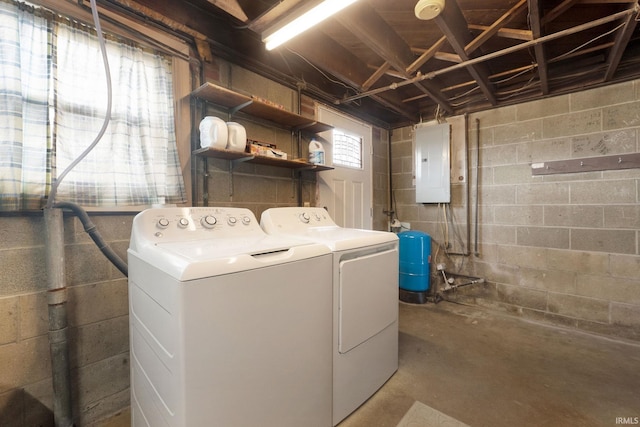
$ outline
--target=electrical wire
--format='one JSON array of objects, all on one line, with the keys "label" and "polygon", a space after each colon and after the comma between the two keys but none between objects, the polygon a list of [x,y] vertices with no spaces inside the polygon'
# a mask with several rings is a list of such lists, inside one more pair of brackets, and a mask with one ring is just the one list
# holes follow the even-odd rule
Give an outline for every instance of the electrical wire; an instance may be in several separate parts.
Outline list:
[{"label": "electrical wire", "polygon": [[97,34],[105,70],[107,87],[107,108],[102,127],[93,141],[56,179],[52,186],[46,205],[47,208],[52,208],[55,202],[55,199],[59,185],[69,172],[93,150],[105,133],[111,118],[112,100],[112,85],[110,72],[104,37],[103,37],[97,10],[96,0],[90,0],[92,14]]},{"label": "electrical wire", "polygon": [[590,44],[596,41],[601,38],[606,36],[612,33],[625,26],[625,23],[623,23],[607,32],[604,33],[598,36],[567,52],[561,55],[554,58],[556,60],[563,58],[565,56],[569,55]]},{"label": "electrical wire", "polygon": [[287,49],[289,52],[299,57],[308,64],[321,74],[328,80],[333,83],[340,85],[356,93],[351,86],[348,85],[341,81],[333,79],[322,70],[316,66],[300,54],[290,49]]},{"label": "electrical wire", "polygon": [[[525,93],[539,87],[540,83],[538,82],[533,82],[535,76],[534,76],[520,88],[507,91],[498,92],[498,95],[502,94],[507,95],[499,100],[504,100],[512,98],[520,94]],[[554,58],[554,60],[558,60],[573,53],[594,42],[617,31],[626,25],[623,23],[595,37],[563,54]],[[472,104],[472,103],[481,101],[485,98],[474,97],[457,103],[451,103],[451,106],[456,108]],[[475,87],[467,92],[451,97],[450,100],[454,100],[462,98],[470,94],[479,88]],[[530,70],[525,70],[504,80],[492,82],[495,84],[503,83],[519,76]],[[551,80],[562,80],[577,77],[575,74],[571,76],[561,76],[548,79]],[[528,15],[527,20],[530,29],[530,15]],[[533,54],[531,59],[534,59]],[[534,68],[533,64],[531,68]]]}]

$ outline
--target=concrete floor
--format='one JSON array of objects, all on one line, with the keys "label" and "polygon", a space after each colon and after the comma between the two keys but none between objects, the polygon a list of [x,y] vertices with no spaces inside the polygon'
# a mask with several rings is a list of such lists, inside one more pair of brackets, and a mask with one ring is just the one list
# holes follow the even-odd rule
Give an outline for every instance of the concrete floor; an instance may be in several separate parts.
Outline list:
[{"label": "concrete floor", "polygon": [[[566,329],[528,322],[500,313],[481,308],[443,302],[439,304],[414,305],[400,303],[399,370],[382,388],[355,412],[341,423],[338,427],[396,427],[416,400],[471,427],[530,426],[614,426],[637,420],[640,415],[640,343],[610,339]],[[126,411],[95,427],[129,427],[129,415]]]}]

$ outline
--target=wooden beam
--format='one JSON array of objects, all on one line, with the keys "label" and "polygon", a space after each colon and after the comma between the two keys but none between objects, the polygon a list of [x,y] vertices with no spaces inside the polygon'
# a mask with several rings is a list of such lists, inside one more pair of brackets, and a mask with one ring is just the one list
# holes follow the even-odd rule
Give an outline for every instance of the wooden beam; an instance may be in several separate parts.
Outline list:
[{"label": "wooden beam", "polygon": [[[443,10],[434,20],[445,36],[446,36],[449,43],[464,62],[475,57],[473,53],[469,56],[465,51],[465,46],[472,42],[472,37],[463,14],[456,1],[450,1]],[[486,64],[479,63],[466,66],[466,69],[477,82],[487,100],[493,105],[498,104],[492,86],[488,79],[489,72]]]},{"label": "wooden beam", "polygon": [[[624,52],[637,25],[637,21],[634,15],[630,15],[624,19],[624,27],[620,30],[616,36],[614,46],[609,54],[609,58],[607,62],[607,68],[604,79],[606,81],[610,81],[613,77],[617,69]],[[638,9],[638,4],[636,3],[630,7],[633,8]]]},{"label": "wooden beam", "polygon": [[[305,37],[299,36],[287,42],[287,47],[303,57],[317,67],[331,74],[357,90],[362,90],[362,83],[367,81],[370,76],[367,72],[367,66],[358,58],[331,38],[316,30],[313,35],[314,43],[309,43]],[[370,97],[398,114],[415,121],[418,112],[401,103],[401,98],[396,91],[389,91],[382,95]]]},{"label": "wooden beam", "polygon": [[283,16],[297,9],[301,4],[303,0],[281,0],[274,6],[257,18],[256,18],[248,24],[248,29],[260,34],[270,26],[279,20]]},{"label": "wooden beam", "polygon": [[[379,56],[407,78],[412,77],[406,70],[407,66],[414,61],[414,56],[409,46],[399,34],[370,6],[364,1],[353,5],[334,18],[364,43]],[[452,114],[453,110],[448,101],[435,85],[434,82],[418,82],[415,86],[420,90],[428,95],[447,112]]]},{"label": "wooden beam", "polygon": [[[538,65],[538,73],[542,92],[545,96],[549,94],[549,89],[548,66],[546,58],[546,49],[543,43],[539,43],[534,46],[534,51],[536,62]],[[529,20],[533,35],[534,40],[542,37],[541,12],[539,2],[538,0],[529,0]]]},{"label": "wooden beam", "polygon": [[525,7],[527,3],[527,0],[520,0],[517,4],[499,18],[490,26],[469,43],[465,47],[465,53],[470,54],[479,48],[484,43],[492,37],[503,27],[516,17]]},{"label": "wooden beam", "polygon": [[361,86],[363,90],[367,90],[371,88],[376,81],[377,81],[389,70],[390,66],[389,62],[385,62],[382,66],[378,67],[376,70]]},{"label": "wooden beam", "polygon": [[436,54],[446,41],[446,37],[442,36],[441,38],[428,49],[423,52],[415,61],[406,68],[406,72],[410,74],[414,73],[423,65]]},{"label": "wooden beam", "polygon": [[455,63],[459,63],[463,62],[462,58],[458,55],[457,54],[439,51],[434,55],[436,59],[449,62]]},{"label": "wooden beam", "polygon": [[542,17],[541,21],[541,25],[545,25],[554,20],[565,12],[569,9],[575,4],[578,3],[578,0],[564,0],[557,6],[544,16]]},{"label": "wooden beam", "polygon": [[[521,40],[528,41],[533,39],[532,31],[528,30],[515,29],[511,28],[500,28],[496,35],[500,37],[511,39]],[[485,31],[490,28],[489,26],[473,24],[469,24],[468,27],[472,30]]]},{"label": "wooden beam", "polygon": [[237,0],[208,0],[208,2],[221,9],[237,19],[242,22],[247,22],[248,18],[243,9],[239,4]]}]

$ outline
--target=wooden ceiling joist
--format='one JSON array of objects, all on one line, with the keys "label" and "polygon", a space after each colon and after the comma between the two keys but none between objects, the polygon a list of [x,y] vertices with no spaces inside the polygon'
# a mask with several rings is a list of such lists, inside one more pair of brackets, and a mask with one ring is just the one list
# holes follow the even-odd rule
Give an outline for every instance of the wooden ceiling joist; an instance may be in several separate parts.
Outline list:
[{"label": "wooden ceiling joist", "polygon": [[521,0],[498,19],[468,44],[465,47],[465,51],[467,55],[471,54],[489,39],[495,35],[498,31],[516,17],[518,14],[526,9],[527,0]]},{"label": "wooden ceiling joist", "polygon": [[[528,30],[509,28],[500,28],[495,35],[499,37],[510,39],[521,40],[528,41],[533,39],[532,31]],[[474,24],[469,24],[468,26],[470,30],[484,31],[489,30],[490,26]]]},{"label": "wooden ceiling joist", "polygon": [[[366,73],[367,66],[360,61],[357,57],[329,37],[323,36],[319,31],[314,34],[315,39],[321,38],[323,42],[312,44],[305,42],[304,37],[296,38],[288,43],[289,48],[297,53],[316,66],[331,74],[354,88],[362,90],[362,83],[367,81],[371,75]],[[411,120],[415,119],[416,111],[401,103],[401,99],[394,90],[376,96],[376,100],[387,108]]]},{"label": "wooden ceiling joist", "polygon": [[[607,67],[607,71],[605,72],[604,81],[610,81],[613,77],[617,69],[625,49],[631,38],[637,25],[636,15],[632,14],[623,19],[624,25],[618,32],[615,39],[614,45],[610,52]],[[637,2],[630,7],[638,13],[638,4]]]},{"label": "wooden ceiling joist", "polygon": [[[407,78],[412,77],[405,69],[414,61],[414,56],[408,44],[370,6],[365,3],[355,4],[355,5],[337,16],[336,20],[340,23],[379,56]],[[415,86],[430,97],[446,111],[452,114],[453,110],[448,101],[431,82],[416,82]]]},{"label": "wooden ceiling joist", "polygon": [[247,22],[248,18],[244,11],[240,5],[237,0],[207,0],[212,4],[217,7],[218,7],[237,19],[242,22]]},{"label": "wooden ceiling joist", "polygon": [[362,84],[362,90],[368,90],[389,70],[390,66],[389,62],[385,62],[382,66],[378,67],[374,73]]},{"label": "wooden ceiling joist", "polygon": [[541,25],[545,25],[554,20],[558,17],[563,14],[575,4],[578,3],[578,0],[564,0],[557,6],[548,13],[542,17],[541,21]]},{"label": "wooden ceiling joist", "polygon": [[[542,44],[536,44],[534,47],[534,53],[536,61],[538,65],[538,74],[540,82],[540,87],[543,94],[548,96],[549,90],[548,66],[546,58],[546,47]],[[539,2],[536,0],[529,0],[529,22],[533,34],[534,40],[539,39],[542,35],[541,13]]]},{"label": "wooden ceiling joist", "polygon": [[[469,55],[466,53],[465,48],[472,40],[472,36],[468,28],[467,23],[461,10],[456,2],[449,2],[443,10],[434,20],[447,39],[449,43],[464,62],[477,56],[473,53]],[[493,105],[498,104],[492,87],[488,80],[489,72],[486,64],[479,63],[477,64],[469,65],[465,68],[477,82],[487,100]]]},{"label": "wooden ceiling joist", "polygon": [[446,41],[446,37],[443,36],[430,48],[426,50],[411,64],[406,68],[406,72],[410,74],[414,73],[424,64],[436,54]]}]

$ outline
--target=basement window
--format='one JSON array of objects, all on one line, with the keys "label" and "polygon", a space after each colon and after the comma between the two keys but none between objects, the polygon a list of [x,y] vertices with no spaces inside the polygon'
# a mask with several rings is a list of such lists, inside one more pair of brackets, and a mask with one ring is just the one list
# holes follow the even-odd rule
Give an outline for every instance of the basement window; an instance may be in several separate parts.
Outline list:
[{"label": "basement window", "polygon": [[[0,123],[0,211],[39,209],[45,204],[55,180],[92,143],[103,124],[107,109],[107,85],[99,42],[94,27],[37,6],[14,0],[0,0]],[[112,85],[111,119],[104,135],[95,148],[66,175],[59,186],[55,200],[73,202],[90,207],[118,207],[184,202],[185,192],[177,150],[174,111],[173,65],[171,56],[117,35],[105,35]]]},{"label": "basement window", "polygon": [[358,169],[362,169],[363,165],[362,160],[362,139],[359,135],[350,134],[336,128],[333,132],[333,152],[332,161],[334,166],[340,166]]}]

